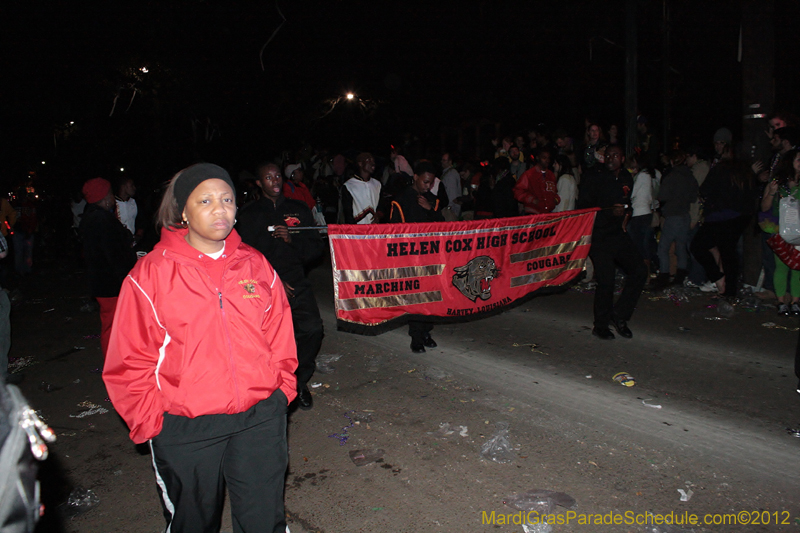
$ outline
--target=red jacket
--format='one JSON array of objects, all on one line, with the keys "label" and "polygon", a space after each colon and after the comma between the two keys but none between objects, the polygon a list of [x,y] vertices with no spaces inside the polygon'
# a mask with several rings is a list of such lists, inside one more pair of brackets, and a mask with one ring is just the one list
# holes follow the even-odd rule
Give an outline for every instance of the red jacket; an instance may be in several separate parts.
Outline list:
[{"label": "red jacket", "polygon": [[544,174],[535,166],[523,173],[518,179],[517,183],[513,189],[513,193],[516,200],[524,205],[525,213],[530,214],[549,213],[560,203],[560,199],[557,193],[557,180],[555,175],[551,170],[547,169]]},{"label": "red jacket", "polygon": [[224,255],[215,260],[197,251],[184,240],[187,230],[162,230],[161,239],[153,251],[138,262],[124,281],[118,300],[103,376],[112,404],[129,426],[131,439],[136,443],[144,442],[160,434],[164,412],[192,418],[208,414],[233,414],[245,411],[280,388],[290,402],[296,395],[295,370],[298,364],[290,308],[280,279],[261,253],[243,243],[235,230],[226,238]]},{"label": "red jacket", "polygon": [[288,198],[304,202],[310,209],[314,209],[316,203],[307,186],[302,183],[295,183],[289,180],[284,182],[282,191],[284,196]]}]

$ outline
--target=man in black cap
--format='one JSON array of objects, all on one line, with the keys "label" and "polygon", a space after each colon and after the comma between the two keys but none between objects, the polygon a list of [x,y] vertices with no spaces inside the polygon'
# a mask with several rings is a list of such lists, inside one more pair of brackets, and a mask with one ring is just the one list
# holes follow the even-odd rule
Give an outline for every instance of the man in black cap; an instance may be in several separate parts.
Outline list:
[{"label": "man in black cap", "polygon": [[264,196],[260,199],[247,205],[239,212],[237,229],[243,241],[260,251],[275,269],[283,283],[291,309],[298,357],[298,367],[296,371],[298,396],[296,402],[301,409],[308,410],[313,407],[313,399],[307,385],[315,370],[315,363],[323,338],[323,325],[310,281],[305,277],[305,268],[319,259],[325,251],[325,244],[317,230],[309,229],[291,231],[292,227],[314,227],[313,215],[305,203],[285,197],[282,192],[283,182],[279,167],[271,162],[257,166],[256,175]]},{"label": "man in black cap", "polygon": [[[633,183],[632,175],[622,166],[625,160],[621,147],[612,144],[606,151],[605,160],[606,172],[589,176],[582,182],[578,203],[578,209],[599,207],[594,223],[590,256],[594,266],[597,285],[594,298],[594,327],[592,333],[604,341],[616,338],[609,328],[609,324],[613,324],[618,334],[626,338],[632,338],[632,332],[627,326],[647,278],[647,267],[625,227],[628,217],[627,210],[630,206]],[[615,305],[614,292],[615,274],[617,265],[625,272],[626,278],[623,291]]]}]

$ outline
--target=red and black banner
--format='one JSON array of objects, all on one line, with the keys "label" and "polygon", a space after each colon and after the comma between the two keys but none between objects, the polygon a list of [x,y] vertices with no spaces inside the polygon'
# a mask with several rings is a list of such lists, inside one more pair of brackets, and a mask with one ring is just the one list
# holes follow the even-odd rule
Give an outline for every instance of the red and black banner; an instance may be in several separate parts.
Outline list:
[{"label": "red and black banner", "polygon": [[328,233],[332,262],[336,316],[339,328],[361,334],[378,334],[406,322],[409,318],[445,322],[449,319],[465,320],[496,313],[530,295],[567,284],[581,272],[588,254],[596,209],[550,214],[464,222],[363,225],[328,225]]}]

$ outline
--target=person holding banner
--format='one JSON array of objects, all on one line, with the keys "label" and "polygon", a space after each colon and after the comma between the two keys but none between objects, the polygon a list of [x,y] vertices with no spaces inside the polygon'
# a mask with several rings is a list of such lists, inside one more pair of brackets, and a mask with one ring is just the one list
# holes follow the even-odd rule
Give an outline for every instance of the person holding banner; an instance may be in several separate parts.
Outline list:
[{"label": "person holding banner", "polygon": [[[419,223],[444,221],[437,197],[430,192],[434,182],[436,169],[430,161],[421,160],[415,167],[412,185],[396,196],[391,204],[390,223]],[[410,346],[413,353],[424,353],[426,347],[433,348],[437,347],[437,343],[431,337],[433,323],[418,321],[409,321],[409,335],[413,338]]]},{"label": "person holding banner", "polygon": [[520,215],[520,210],[519,205],[514,195],[514,188],[517,183],[507,158],[503,157],[494,160],[492,165],[495,176],[495,182],[494,186],[491,190],[491,201],[493,218],[502,218],[515,217]]},{"label": "person holding banner", "polygon": [[[581,185],[578,209],[600,208],[596,215],[592,235],[592,242],[589,255],[593,263],[597,285],[594,298],[594,326],[592,334],[604,340],[611,340],[615,338],[608,325],[612,323],[618,334],[626,338],[632,338],[632,332],[627,326],[647,279],[647,268],[641,255],[626,230],[633,185],[632,175],[622,166],[625,160],[621,147],[613,145],[608,147],[605,156],[606,173],[586,175]],[[626,276],[624,288],[618,300],[614,305],[614,285],[617,265],[623,270]]]},{"label": "person holding banner", "polygon": [[267,163],[258,166],[256,170],[259,185],[263,192],[262,198],[245,206],[239,214],[237,228],[243,241],[260,251],[275,269],[283,283],[291,307],[295,338],[297,346],[298,367],[295,373],[297,377],[297,406],[304,410],[313,408],[313,398],[307,386],[316,368],[316,358],[320,350],[324,334],[322,321],[311,283],[305,276],[305,268],[319,260],[325,251],[325,243],[316,229],[292,231],[291,227],[314,227],[312,213],[305,203],[285,197],[280,170],[275,164]]}]

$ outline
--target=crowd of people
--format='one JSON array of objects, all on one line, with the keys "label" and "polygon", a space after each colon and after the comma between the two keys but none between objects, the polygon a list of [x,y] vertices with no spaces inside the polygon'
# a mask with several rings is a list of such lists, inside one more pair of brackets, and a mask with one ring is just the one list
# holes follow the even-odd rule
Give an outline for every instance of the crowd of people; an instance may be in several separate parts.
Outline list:
[{"label": "crowd of people", "polygon": [[[706,146],[674,144],[669,150],[660,150],[660,143],[649,130],[646,117],[638,117],[635,151],[622,154],[624,170],[634,181],[625,218],[626,229],[648,269],[654,287],[663,288],[675,282],[734,297],[740,285],[742,254],[739,238],[758,224],[764,233],[762,256],[764,275],[763,287],[776,292],[782,314],[800,315],[800,278],[790,273],[765,243],[777,230],[780,199],[796,195],[795,151],[799,141],[796,117],[779,111],[769,117],[765,134],[774,150],[771,157],[763,161],[746,160],[738,155],[731,130],[719,128]],[[421,161],[431,162],[437,168],[430,191],[438,200],[437,209],[445,221],[496,218],[574,210],[595,176],[607,171],[607,149],[620,145],[621,134],[616,124],[607,128],[588,120],[582,136],[571,135],[561,128],[550,133],[540,126],[527,133],[495,139],[494,158],[481,161],[462,160],[455,152],[443,152],[440,158],[405,158],[402,150],[392,146],[386,157],[362,153],[349,157],[304,149],[293,158],[287,153],[276,164],[285,169],[284,195],[307,203],[319,223],[390,223],[392,200],[414,184],[414,165]]]},{"label": "crowd of people", "polygon": [[[619,154],[623,176],[631,178],[630,191],[618,199],[625,207],[619,219],[627,248],[629,239],[645,266],[644,279],[654,290],[680,284],[735,299],[742,286],[742,264],[749,260],[759,260],[763,271],[758,283],[749,279],[748,284],[775,292],[779,314],[800,316],[800,271],[790,269],[767,242],[779,231],[781,199],[798,197],[798,122],[794,115],[778,111],[767,117],[765,136],[772,148],[771,156],[761,161],[740,155],[730,128],[719,128],[705,145],[673,143],[666,151],[650,130],[647,118],[638,116],[634,152]],[[409,190],[416,190],[421,206],[431,204],[435,217],[429,213],[406,220],[472,220],[566,211],[581,207],[599,207],[598,199],[587,201],[600,176],[611,171],[608,150],[620,146],[623,135],[616,123],[604,126],[587,119],[582,135],[574,135],[561,128],[550,131],[539,125],[526,133],[497,138],[493,142],[494,158],[468,160],[451,151],[442,152],[440,161],[429,152],[427,158],[410,156],[418,151],[391,146],[385,154],[357,153],[331,155],[305,148],[293,156],[287,152],[275,163],[285,170],[285,196],[306,202],[318,223],[368,224],[397,222],[397,199],[408,200]],[[434,166],[433,182],[423,191],[417,185],[419,162]],[[754,251],[742,246],[742,238],[761,234],[762,246]],[[411,347],[415,352],[423,349],[418,335]],[[603,338],[610,338],[602,324],[596,324]],[[598,284],[596,265],[588,266]],[[421,200],[430,194],[437,199],[435,203]],[[626,334],[630,333],[623,319],[619,319]],[[619,257],[611,263],[620,268]],[[760,254],[757,259],[744,254]]]},{"label": "crowd of people", "polygon": [[[676,282],[700,286],[703,290],[735,295],[742,250],[736,251],[737,235],[758,224],[764,233],[762,256],[765,277],[763,287],[775,291],[782,304],[781,313],[800,313],[800,283],[779,263],[765,242],[777,229],[780,199],[790,196],[794,187],[793,150],[799,143],[795,116],[780,112],[769,116],[766,134],[774,150],[772,158],[754,162],[737,157],[732,131],[721,127],[705,145],[676,145],[665,151],[649,129],[646,117],[637,119],[636,150],[624,154],[624,168],[634,179],[625,228],[642,256],[657,288]],[[495,218],[570,210],[578,207],[580,195],[590,178],[605,171],[607,147],[619,145],[623,134],[615,123],[606,127],[588,120],[579,135],[560,128],[549,131],[540,125],[525,133],[496,138],[481,160],[466,158],[451,150],[436,154],[408,144],[388,147],[384,153],[346,152],[334,154],[305,145],[295,152],[285,151],[271,162],[279,168],[285,198],[303,202],[311,211],[314,224],[342,223],[347,224],[390,223],[392,200],[414,184],[414,165],[421,161],[431,162],[436,170],[431,192],[439,200],[437,209],[445,221]],[[22,279],[30,270],[42,215],[38,200],[23,191],[0,206],[0,229],[13,251],[13,274]],[[115,200],[114,211],[142,250],[149,250],[159,240],[150,220],[156,202],[150,201],[137,212],[137,190],[133,178],[111,179]],[[240,207],[264,197],[254,172],[241,172],[238,177]],[[86,203],[83,197],[72,201],[76,232]],[[760,202],[764,192],[771,195],[772,204]],[[0,273],[5,281],[10,264]]]},{"label": "crowd of people", "polygon": [[[318,235],[313,231],[290,234],[284,228],[299,223],[305,227],[330,224],[378,224],[400,222],[475,220],[567,211],[599,206],[586,280],[596,284],[595,335],[612,340],[611,325],[624,337],[633,335],[627,324],[642,288],[647,282],[654,291],[677,283],[734,299],[741,287],[742,263],[747,260],[740,239],[761,232],[762,276],[758,286],[775,292],[779,314],[800,316],[800,272],[787,266],[785,255],[772,251],[780,228],[781,199],[798,197],[800,166],[796,148],[800,140],[795,116],[780,111],[768,117],[765,135],[774,150],[770,158],[758,162],[738,157],[731,130],[720,127],[706,145],[675,143],[665,151],[642,115],[637,120],[635,149],[627,154],[621,145],[622,133],[616,123],[605,127],[587,118],[581,136],[560,128],[550,131],[540,125],[523,134],[500,137],[492,141],[493,157],[469,161],[451,150],[421,158],[416,148],[390,146],[384,154],[354,151],[334,154],[305,145],[295,153],[284,151],[280,156],[239,175],[238,204],[244,208],[238,230],[276,265],[290,292],[307,293],[302,277],[297,277],[322,256],[321,241],[310,243],[296,235]],[[115,213],[135,242],[142,240],[141,218],[136,222],[135,183],[125,178],[116,185]],[[309,312],[310,329],[294,324],[307,337],[300,366],[312,365],[322,334],[316,302],[307,297],[289,298],[298,307],[294,313]],[[436,345],[425,325],[411,322],[411,350],[418,353]],[[613,304],[613,280],[618,267],[627,273],[630,288]],[[298,395],[302,408],[310,408],[311,396],[304,387],[310,375],[299,380]],[[276,230],[265,236],[250,228],[264,217]],[[282,266],[288,252],[279,253],[273,248],[280,243],[293,252],[292,268]]]}]

